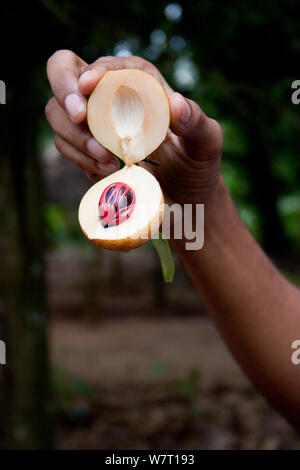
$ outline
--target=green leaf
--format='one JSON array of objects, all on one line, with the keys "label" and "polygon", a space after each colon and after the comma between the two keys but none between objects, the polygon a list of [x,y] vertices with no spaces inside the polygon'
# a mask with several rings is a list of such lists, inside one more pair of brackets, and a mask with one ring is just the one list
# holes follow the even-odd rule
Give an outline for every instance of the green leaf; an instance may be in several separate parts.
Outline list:
[{"label": "green leaf", "polygon": [[169,245],[168,240],[164,238],[162,234],[159,232],[159,239],[150,239],[157,253],[161,263],[162,271],[165,282],[172,282],[174,277],[175,271],[175,265]]}]

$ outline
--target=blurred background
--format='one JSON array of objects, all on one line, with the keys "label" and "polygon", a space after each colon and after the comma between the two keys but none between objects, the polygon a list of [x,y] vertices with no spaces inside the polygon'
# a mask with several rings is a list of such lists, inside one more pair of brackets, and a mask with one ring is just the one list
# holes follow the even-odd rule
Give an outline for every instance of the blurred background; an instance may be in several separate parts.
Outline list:
[{"label": "blurred background", "polygon": [[299,188],[300,108],[291,103],[291,84],[295,79],[300,50],[298,2],[273,0],[235,2],[191,1],[176,3],[135,0],[119,3],[109,2],[41,0],[19,4],[9,1],[1,1],[1,58],[0,79],[6,82],[8,103],[0,107],[1,124],[0,161],[0,206],[1,220],[0,243],[0,339],[7,343],[7,364],[0,366],[0,447],[19,449],[290,449],[299,448],[299,438],[286,422],[270,408],[240,371],[221,340],[204,307],[178,262],[174,282],[167,285],[163,282],[157,257],[150,244],[128,254],[109,252],[93,246],[82,235],[77,219],[77,208],[81,198],[91,184],[82,172],[58,153],[53,144],[53,134],[44,117],[44,107],[51,95],[45,72],[47,58],[58,49],[71,49],[89,63],[104,55],[126,56],[139,55],[154,63],[173,87],[198,102],[206,113],[221,122],[225,139],[222,172],[241,215],[250,230],[286,276],[300,286]]}]

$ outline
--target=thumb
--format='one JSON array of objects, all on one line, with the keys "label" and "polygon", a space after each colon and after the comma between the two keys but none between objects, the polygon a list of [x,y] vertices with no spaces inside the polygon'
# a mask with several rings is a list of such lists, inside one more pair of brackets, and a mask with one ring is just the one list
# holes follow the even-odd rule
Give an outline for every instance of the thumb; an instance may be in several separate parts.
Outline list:
[{"label": "thumb", "polygon": [[189,153],[193,158],[209,157],[221,154],[223,142],[222,131],[218,122],[206,116],[196,102],[183,97],[180,93],[174,92],[170,97],[171,129],[176,135],[182,138]]}]

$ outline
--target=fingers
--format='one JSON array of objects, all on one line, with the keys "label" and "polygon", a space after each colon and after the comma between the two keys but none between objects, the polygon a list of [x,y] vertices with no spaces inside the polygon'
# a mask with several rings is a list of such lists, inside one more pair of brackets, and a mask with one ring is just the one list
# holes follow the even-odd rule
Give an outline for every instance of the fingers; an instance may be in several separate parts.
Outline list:
[{"label": "fingers", "polygon": [[131,68],[142,70],[154,76],[163,86],[168,96],[174,91],[172,89],[154,65],[146,60],[136,56],[126,57],[118,57],[106,56],[100,58],[92,64],[84,68],[84,70],[79,80],[79,90],[85,95],[89,95],[97,83],[102,78],[106,71],[119,70]]},{"label": "fingers", "polygon": [[100,63],[94,63],[88,67],[80,77],[79,80],[79,88],[81,92],[85,95],[90,95],[90,94],[101,78],[103,77],[107,70],[105,66]]},{"label": "fingers", "polygon": [[64,156],[72,161],[84,170],[92,181],[97,181],[103,177],[119,169],[119,162],[112,154],[105,149],[94,139],[89,130],[86,123],[82,123],[86,116],[86,99],[79,89],[78,79],[87,64],[70,51],[61,50],[57,52],[48,60],[47,69],[48,76],[54,96],[48,103],[45,110],[46,116],[50,124],[56,133],[55,140],[55,144],[57,148]]},{"label": "fingers", "polygon": [[87,154],[102,163],[111,163],[116,160],[112,153],[107,150],[103,147],[95,140],[90,132],[86,123],[76,124],[71,121],[65,111],[60,106],[55,98],[51,98],[47,104],[45,112],[48,121],[55,132],[57,134],[73,146],[82,152]]},{"label": "fingers", "polygon": [[194,158],[217,156],[221,154],[223,143],[222,131],[220,126],[217,121],[206,116],[197,104],[193,101],[187,99],[177,92],[176,92],[171,94],[170,99],[171,125],[171,129],[177,136],[182,137],[190,155]]},{"label": "fingers", "polygon": [[101,176],[99,176],[99,174],[88,172],[90,171],[84,171],[84,172],[89,179],[94,183],[99,182],[97,181],[101,180]]},{"label": "fingers", "polygon": [[93,175],[98,175],[98,180],[114,172],[119,169],[119,164],[117,160],[114,162],[104,163],[98,162],[92,158],[80,151],[74,147],[60,136],[56,134],[54,141],[56,147],[61,154],[73,162],[81,168],[89,173]]},{"label": "fingers", "polygon": [[61,50],[54,53],[49,59],[47,63],[47,74],[53,93],[61,107],[65,109],[72,121],[78,123],[83,121],[86,116],[86,99],[79,89],[78,82],[79,77],[83,69],[87,65],[85,62],[72,52],[67,50]]}]

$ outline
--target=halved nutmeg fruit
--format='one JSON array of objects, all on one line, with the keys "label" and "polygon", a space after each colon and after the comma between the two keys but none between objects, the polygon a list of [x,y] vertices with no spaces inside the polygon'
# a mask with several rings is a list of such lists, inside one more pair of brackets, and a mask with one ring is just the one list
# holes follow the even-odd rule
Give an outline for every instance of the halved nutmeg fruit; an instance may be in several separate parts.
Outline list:
[{"label": "halved nutmeg fruit", "polygon": [[90,129],[95,138],[105,147],[120,158],[128,165],[141,161],[153,152],[165,138],[169,125],[170,118],[169,103],[167,96],[160,83],[150,74],[140,70],[132,69],[107,72],[92,92],[88,102],[87,120]]},{"label": "halved nutmeg fruit", "polygon": [[125,165],[122,169],[101,180],[90,188],[82,199],[79,209],[79,221],[84,234],[94,243],[108,249],[126,251],[144,244],[158,231],[163,215],[164,198],[159,183],[151,173],[136,164],[152,153],[164,140],[169,127],[170,115],[168,99],[161,85],[151,74],[135,69],[107,72],[95,88],[88,101],[88,124],[93,135],[101,144],[124,161]]},{"label": "halved nutmeg fruit", "polygon": [[[164,198],[158,182],[150,172],[136,165],[127,166],[98,182],[89,189],[81,201],[79,209],[79,221],[82,229],[86,236],[94,243],[105,248],[114,250],[127,251],[143,244],[158,231],[163,215]],[[127,196],[119,196],[123,189],[127,190]]]}]

